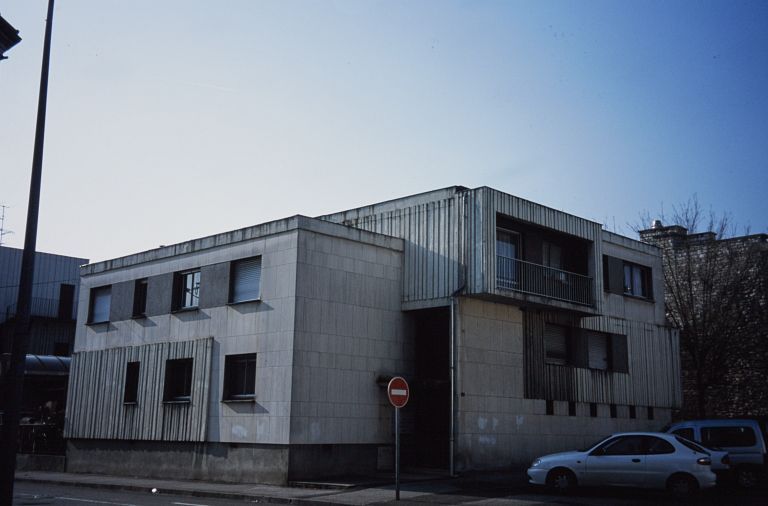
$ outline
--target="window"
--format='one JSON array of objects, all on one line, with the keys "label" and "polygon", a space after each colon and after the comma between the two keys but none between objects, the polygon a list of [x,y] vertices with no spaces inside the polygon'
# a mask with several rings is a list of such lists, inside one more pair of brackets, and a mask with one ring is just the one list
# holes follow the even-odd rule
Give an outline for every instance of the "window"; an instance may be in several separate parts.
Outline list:
[{"label": "window", "polygon": [[610,335],[598,332],[586,331],[588,351],[588,368],[593,369],[606,370],[610,369]]},{"label": "window", "polygon": [[650,268],[627,262],[624,262],[624,294],[647,298],[651,298],[651,292],[650,287],[651,283]]},{"label": "window", "polygon": [[641,455],[644,453],[643,448],[643,436],[621,436],[609,441],[602,446],[599,453],[603,455]]},{"label": "window", "polygon": [[164,391],[163,402],[189,402],[191,397],[191,387],[193,360],[192,357],[182,359],[172,359],[166,360]]},{"label": "window", "polygon": [[103,287],[92,288],[90,292],[90,306],[88,322],[91,324],[109,322],[109,318],[111,301],[111,286],[101,286]]},{"label": "window", "polygon": [[597,417],[597,404],[595,403],[590,403],[590,417]]},{"label": "window", "polygon": [[177,273],[175,277],[174,288],[175,293],[174,310],[193,309],[199,307],[200,283],[200,269],[192,271]]},{"label": "window", "polygon": [[254,257],[233,262],[231,269],[230,303],[234,303],[258,300],[260,295],[261,257]]},{"label": "window", "polygon": [[256,353],[251,354],[228,355],[225,359],[223,400],[251,400],[255,398]]},{"label": "window", "polygon": [[657,437],[649,436],[645,436],[647,447],[647,454],[651,455],[668,454],[674,453],[675,451],[674,447],[670,443],[663,439]]},{"label": "window", "polygon": [[568,364],[568,328],[564,326],[558,325],[546,324],[544,332],[545,360],[547,363],[563,365]]},{"label": "window", "polygon": [[654,408],[650,406],[647,409],[647,419],[649,420],[653,420],[654,418]]},{"label": "window", "polygon": [[629,418],[632,419],[636,419],[636,408],[634,405],[630,405],[629,408]]},{"label": "window", "polygon": [[576,416],[576,404],[574,401],[570,401],[568,405],[568,412],[569,416]]},{"label": "window", "polygon": [[74,302],[75,290],[75,286],[71,284],[61,284],[59,290],[58,319],[71,320],[73,317]]},{"label": "window", "polygon": [[137,402],[138,396],[139,371],[140,367],[140,362],[128,362],[126,368],[124,394],[124,398],[123,402],[127,404],[133,404]]},{"label": "window", "polygon": [[692,441],[695,440],[694,432],[693,428],[683,428],[675,430],[672,433],[679,436]]},{"label": "window", "polygon": [[756,438],[755,433],[752,428],[743,426],[722,426],[718,427],[701,427],[702,444],[712,447],[750,447],[756,445]]},{"label": "window", "polygon": [[546,412],[545,410],[546,415],[554,415],[554,401],[552,400],[546,400]]},{"label": "window", "polygon": [[613,418],[617,418],[617,408],[616,404],[610,404],[610,417]]},{"label": "window", "polygon": [[497,263],[497,287],[505,289],[512,289],[517,288],[520,264],[517,260],[520,253],[520,234],[514,232],[501,229],[497,229],[496,247]]},{"label": "window", "polygon": [[135,317],[145,316],[146,312],[147,297],[148,279],[142,279],[136,280],[134,288],[133,315]]}]

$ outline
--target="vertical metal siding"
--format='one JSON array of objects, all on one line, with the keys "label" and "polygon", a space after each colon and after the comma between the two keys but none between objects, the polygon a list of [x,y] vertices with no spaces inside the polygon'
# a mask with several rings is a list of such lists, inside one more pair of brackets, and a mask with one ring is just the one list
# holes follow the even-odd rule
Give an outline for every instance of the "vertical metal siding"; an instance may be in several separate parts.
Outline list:
[{"label": "vertical metal siding", "polygon": [[[212,337],[197,340],[163,343],[76,353],[72,356],[65,428],[65,438],[141,440],[190,441],[204,441],[207,428],[209,389],[211,369]],[[166,360],[193,357],[191,401],[187,403],[163,403],[164,377]],[[126,363],[140,361],[139,377],[138,402],[134,405],[123,403]]]},{"label": "vertical metal siding", "polygon": [[626,335],[628,351],[628,374],[623,373],[549,364],[544,362],[544,325],[554,315],[529,311],[524,314],[525,343],[525,397],[573,401],[668,407],[678,407],[681,403],[679,348],[677,335],[672,329],[652,324],[602,316],[582,319],[580,328],[608,333]]}]

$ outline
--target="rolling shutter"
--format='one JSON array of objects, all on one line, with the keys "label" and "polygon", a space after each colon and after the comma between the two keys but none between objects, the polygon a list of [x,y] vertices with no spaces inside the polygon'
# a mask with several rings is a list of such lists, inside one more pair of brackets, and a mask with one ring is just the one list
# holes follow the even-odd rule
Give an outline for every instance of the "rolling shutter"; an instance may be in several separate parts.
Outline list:
[{"label": "rolling shutter", "polygon": [[231,302],[239,302],[259,299],[260,295],[261,257],[256,257],[248,259],[241,260],[233,264],[233,278]]}]

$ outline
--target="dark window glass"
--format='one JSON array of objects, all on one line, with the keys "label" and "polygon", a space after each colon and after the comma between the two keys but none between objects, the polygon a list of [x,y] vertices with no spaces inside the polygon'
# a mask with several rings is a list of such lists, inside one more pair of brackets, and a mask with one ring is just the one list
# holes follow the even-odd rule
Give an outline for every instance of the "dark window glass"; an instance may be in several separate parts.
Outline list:
[{"label": "dark window glass", "polygon": [[632,405],[630,406],[629,407],[629,415],[630,419],[635,419],[636,417],[636,407]]},{"label": "dark window glass", "polygon": [[144,316],[146,312],[147,295],[148,279],[140,279],[135,282],[134,293],[133,316]]},{"label": "dark window glass", "polygon": [[73,316],[74,302],[75,286],[71,284],[61,284],[59,290],[58,319],[72,320]]},{"label": "dark window glass", "polygon": [[224,400],[241,400],[254,399],[255,393],[256,354],[243,354],[241,355],[227,355],[225,361],[225,370],[224,391],[223,396]]},{"label": "dark window glass", "polygon": [[240,260],[232,263],[231,275],[230,302],[234,303],[259,299],[260,295],[261,257]]},{"label": "dark window glass", "polygon": [[667,441],[658,437],[646,436],[647,454],[655,455],[660,454],[669,454],[675,452],[675,448]]},{"label": "dark window glass", "polygon": [[90,306],[88,323],[99,323],[108,322],[109,318],[111,301],[111,286],[104,286],[102,287],[92,288],[90,291]]},{"label": "dark window glass", "polygon": [[549,415],[553,415],[554,413],[554,401],[552,400],[547,400],[546,403],[546,414]]},{"label": "dark window glass", "polygon": [[654,408],[649,406],[647,409],[647,419],[649,420],[653,420],[654,418]]},{"label": "dark window glass", "polygon": [[756,445],[756,437],[752,428],[741,426],[723,426],[719,427],[701,427],[702,442],[704,445],[712,447],[747,447]]},{"label": "dark window glass", "polygon": [[680,436],[684,438],[692,441],[695,439],[694,436],[694,432],[693,428],[682,428],[673,431],[673,434]]},{"label": "dark window glass", "polygon": [[520,277],[520,265],[518,261],[520,257],[520,235],[517,233],[500,229],[497,229],[496,246],[497,276],[497,287],[504,289],[517,289]]},{"label": "dark window glass", "polygon": [[545,324],[544,335],[545,357],[546,362],[554,364],[565,365],[569,363],[568,336],[568,328],[564,326],[559,325]]},{"label": "dark window glass", "polygon": [[597,417],[597,404],[595,403],[590,403],[590,416],[593,417]]},{"label": "dark window glass", "polygon": [[126,368],[124,395],[124,403],[136,403],[138,399],[138,391],[140,362],[128,362]]},{"label": "dark window glass", "polygon": [[166,365],[164,391],[164,396],[163,400],[166,402],[175,402],[190,401],[191,395],[191,390],[193,358],[186,358],[184,359],[172,359],[166,360]]},{"label": "dark window glass", "polygon": [[570,402],[569,403],[569,416],[576,416],[576,403],[572,401]]},{"label": "dark window glass", "polygon": [[623,436],[609,441],[602,446],[602,454],[607,455],[640,455],[644,453],[643,446],[643,436]]},{"label": "dark window glass", "polygon": [[615,404],[611,404],[610,407],[610,417],[613,418],[617,418],[617,407]]}]

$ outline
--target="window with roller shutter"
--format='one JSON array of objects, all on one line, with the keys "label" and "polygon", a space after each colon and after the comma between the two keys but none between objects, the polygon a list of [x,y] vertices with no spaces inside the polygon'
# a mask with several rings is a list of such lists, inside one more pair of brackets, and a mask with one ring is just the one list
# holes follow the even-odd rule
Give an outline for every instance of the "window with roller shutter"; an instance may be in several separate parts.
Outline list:
[{"label": "window with roller shutter", "polygon": [[230,303],[235,303],[251,301],[255,301],[260,300],[261,256],[236,261],[232,263],[230,291]]}]

